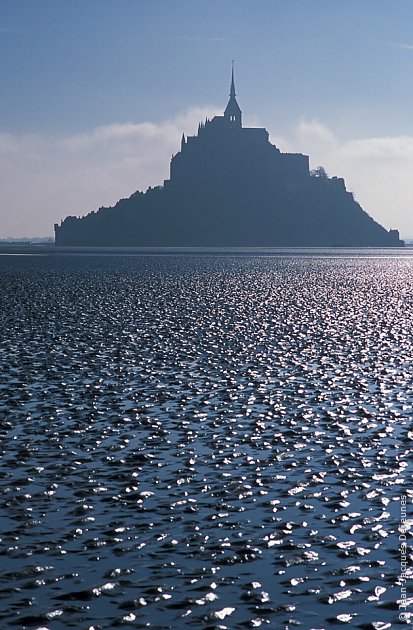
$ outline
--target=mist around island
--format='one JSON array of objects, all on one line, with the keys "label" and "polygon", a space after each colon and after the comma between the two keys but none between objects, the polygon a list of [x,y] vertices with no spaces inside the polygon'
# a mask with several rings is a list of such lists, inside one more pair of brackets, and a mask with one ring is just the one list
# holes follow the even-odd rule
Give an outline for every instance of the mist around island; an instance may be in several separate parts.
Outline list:
[{"label": "mist around island", "polygon": [[[2,204],[8,211],[2,213],[0,225],[0,239],[53,237],[53,224],[68,215],[82,216],[99,207],[114,205],[119,199],[158,184],[168,177],[170,156],[178,150],[182,132],[189,136],[196,132],[198,122],[219,112],[221,108],[214,106],[190,108],[170,120],[159,123],[152,122],[111,124],[78,134],[63,136],[34,136],[30,138],[30,152],[27,147],[28,138],[11,134],[6,140],[0,133],[0,160],[3,176],[1,192]],[[387,229],[398,228],[403,239],[413,238],[413,228],[407,208],[413,208],[413,192],[410,188],[410,175],[413,170],[413,137],[361,138],[341,142],[330,129],[317,120],[301,120],[290,130],[278,130],[274,121],[268,121],[270,140],[284,152],[300,152],[309,154],[311,169],[322,165],[329,176],[342,176],[359,203]],[[249,126],[261,126],[261,120],[247,114],[244,123]],[[22,172],[25,179],[24,188],[20,184]]]}]

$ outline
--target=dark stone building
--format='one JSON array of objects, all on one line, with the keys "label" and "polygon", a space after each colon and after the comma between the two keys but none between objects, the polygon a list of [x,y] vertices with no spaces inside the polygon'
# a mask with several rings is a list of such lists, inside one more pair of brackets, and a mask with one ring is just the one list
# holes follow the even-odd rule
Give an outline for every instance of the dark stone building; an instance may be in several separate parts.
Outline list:
[{"label": "dark stone building", "polygon": [[170,177],[162,186],[135,193],[129,198],[120,200],[114,207],[102,208],[82,218],[68,217],[59,225],[55,225],[56,246],[130,246],[168,247],[190,246],[212,247],[337,246],[402,246],[397,230],[386,231],[363,210],[346,189],[343,178],[328,178],[322,168],[310,173],[308,155],[283,153],[269,142],[269,134],[265,128],[246,128],[242,126],[242,113],[236,99],[233,71],[229,99],[224,114],[199,124],[197,136],[182,137],[181,149],[171,160]]}]

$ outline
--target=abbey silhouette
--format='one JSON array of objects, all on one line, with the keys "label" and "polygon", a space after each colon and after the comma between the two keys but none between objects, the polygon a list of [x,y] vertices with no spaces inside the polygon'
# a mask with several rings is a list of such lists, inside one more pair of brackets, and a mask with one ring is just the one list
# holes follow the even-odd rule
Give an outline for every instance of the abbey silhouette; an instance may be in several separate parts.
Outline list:
[{"label": "abbey silhouette", "polygon": [[369,216],[346,190],[344,180],[336,177],[329,178],[322,168],[310,173],[308,156],[282,152],[269,142],[269,134],[265,128],[246,128],[242,126],[242,113],[236,98],[234,75],[232,68],[230,95],[224,114],[199,124],[197,136],[182,136],[181,149],[170,161],[170,178],[162,186],[135,193],[127,199],[120,200],[114,207],[102,208],[82,218],[70,216],[54,227],[56,246],[130,246],[169,247],[190,246],[213,247],[336,246],[376,246],[391,247],[403,245],[397,230],[387,231]]}]

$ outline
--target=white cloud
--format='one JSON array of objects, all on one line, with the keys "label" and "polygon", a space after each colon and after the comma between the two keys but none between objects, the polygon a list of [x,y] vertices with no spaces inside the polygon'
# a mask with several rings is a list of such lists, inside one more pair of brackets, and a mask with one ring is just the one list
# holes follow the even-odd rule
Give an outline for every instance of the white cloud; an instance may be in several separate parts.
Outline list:
[{"label": "white cloud", "polygon": [[398,137],[391,137],[373,138],[358,140],[348,141],[341,147],[340,151],[343,156],[348,155],[356,159],[361,160],[367,159],[379,162],[399,161],[404,163],[407,159],[409,160],[413,159],[413,138],[409,136],[402,136]]},{"label": "white cloud", "polygon": [[393,48],[408,50],[413,50],[413,44],[391,44],[390,46]]},{"label": "white cloud", "polygon": [[[70,214],[83,215],[103,205],[113,205],[119,198],[128,196],[135,191],[160,184],[168,177],[171,154],[179,151],[181,133],[195,134],[199,123],[218,112],[217,107],[190,108],[172,119],[158,123],[117,123],[93,129],[88,133],[54,137],[31,135],[0,134],[0,237],[15,236],[42,236],[52,234],[53,224]],[[317,120],[301,120],[293,132],[282,137],[271,134],[271,140],[283,151],[302,152],[310,155],[311,167],[323,165],[330,176],[335,175],[345,178],[348,189],[352,190],[364,209],[387,228],[394,227],[399,228],[403,237],[413,237],[413,137],[409,136],[338,140],[330,129]],[[245,123],[259,125],[259,121],[251,120]]]},{"label": "white cloud", "polygon": [[289,144],[288,150],[302,152],[310,155],[311,168],[322,165],[330,176],[336,175],[345,179],[348,190],[353,191],[361,206],[374,218],[387,228],[397,228],[405,238],[413,237],[413,181],[411,175],[413,171],[413,136],[369,138],[339,141],[327,127],[318,121],[300,121],[295,131],[295,140]]},{"label": "white cloud", "polygon": [[327,155],[333,148],[337,144],[333,134],[325,125],[314,119],[310,121],[301,119],[293,131],[290,137],[288,138],[270,132],[270,141],[284,152],[294,152],[303,153],[313,158],[315,152],[320,155]]},{"label": "white cloud", "polygon": [[157,124],[148,122],[138,124],[128,123],[118,123],[96,128],[87,133],[56,137],[25,135],[0,134],[0,238],[11,236],[43,236],[53,234],[53,224],[70,214],[83,215],[103,205],[113,205],[120,198],[128,196],[138,189],[143,191],[149,186],[159,185],[168,177],[171,154],[179,150],[182,133],[196,134],[199,121],[215,114],[218,108],[210,106],[201,108],[193,107],[178,115],[175,119]]},{"label": "white cloud", "polygon": [[332,147],[335,143],[335,139],[333,133],[325,126],[316,120],[307,121],[302,119],[297,126],[295,131],[298,142],[302,145],[309,146],[311,151],[311,149],[315,144],[320,145],[324,145],[327,147]]},{"label": "white cloud", "polygon": [[413,166],[413,137],[403,136],[399,137],[369,138],[362,140],[350,140],[337,147],[327,159],[336,173],[344,176],[349,186],[354,190],[357,199],[366,211],[387,228],[397,228],[405,238],[413,238],[413,182],[412,178]]}]

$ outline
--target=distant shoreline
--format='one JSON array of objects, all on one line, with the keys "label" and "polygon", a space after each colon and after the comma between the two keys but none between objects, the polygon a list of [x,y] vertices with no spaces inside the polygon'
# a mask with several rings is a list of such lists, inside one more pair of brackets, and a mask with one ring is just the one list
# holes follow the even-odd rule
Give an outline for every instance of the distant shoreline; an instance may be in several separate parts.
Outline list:
[{"label": "distant shoreline", "polygon": [[387,254],[411,255],[413,248],[413,243],[406,242],[405,247],[362,247],[358,248],[337,246],[325,247],[191,247],[69,247],[56,246],[50,243],[11,243],[0,243],[0,255],[53,255],[57,256],[81,254],[88,255],[194,255],[287,255],[349,255],[364,252],[364,256],[369,254],[376,255]]}]

